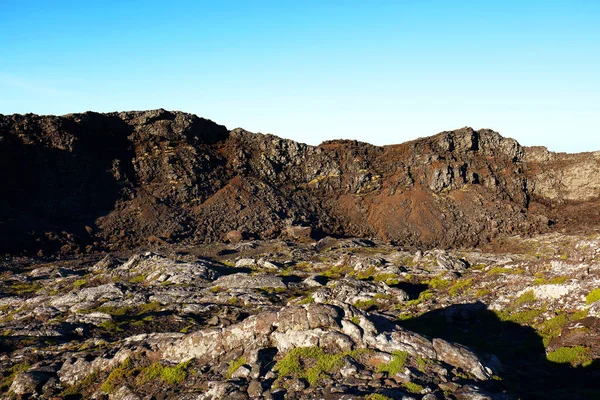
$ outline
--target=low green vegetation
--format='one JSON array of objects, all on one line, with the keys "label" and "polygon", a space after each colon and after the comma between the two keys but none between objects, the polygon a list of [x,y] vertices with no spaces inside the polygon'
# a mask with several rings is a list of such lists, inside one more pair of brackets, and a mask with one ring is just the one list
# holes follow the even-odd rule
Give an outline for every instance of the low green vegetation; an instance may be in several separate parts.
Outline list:
[{"label": "low green vegetation", "polygon": [[485,296],[491,293],[492,292],[488,289],[478,289],[474,295],[476,298],[480,298]]},{"label": "low green vegetation", "polygon": [[391,299],[393,297],[388,294],[377,293],[372,299],[356,301],[353,305],[358,308],[365,310],[374,307],[380,307],[384,301]]},{"label": "low green vegetation", "polygon": [[369,351],[364,349],[344,352],[335,354],[329,354],[319,347],[300,347],[289,350],[288,354],[277,363],[274,369],[278,372],[279,376],[291,376],[306,379],[311,386],[318,384],[326,375],[335,373],[343,366],[346,358],[355,358]]},{"label": "low green vegetation", "polygon": [[145,281],[147,277],[147,274],[141,274],[129,279],[130,284],[131,283],[141,283]]},{"label": "low green vegetation", "polygon": [[80,288],[86,284],[87,284],[87,280],[85,279],[79,279],[81,280],[76,280],[73,284],[73,290],[76,290]]},{"label": "low green vegetation", "polygon": [[595,303],[595,302],[600,300],[600,288],[597,288],[593,290],[586,296],[586,300],[587,304],[590,304]]},{"label": "low green vegetation", "polygon": [[521,325],[530,325],[547,310],[545,305],[539,308],[522,310],[517,312],[513,309],[509,309],[501,311],[495,311],[498,318],[502,321],[506,321],[513,322],[517,323]]},{"label": "low green vegetation", "polygon": [[590,349],[586,347],[582,346],[575,346],[573,347],[562,347],[555,350],[547,354],[547,359],[552,362],[559,363],[568,363],[574,366],[587,366],[591,364],[591,358]]},{"label": "low green vegetation", "polygon": [[536,277],[533,282],[534,285],[558,284],[563,284],[568,281],[569,277],[567,276],[559,276],[548,279],[544,277]]},{"label": "low green vegetation", "polygon": [[417,394],[421,393],[424,389],[424,387],[420,385],[413,382],[406,382],[401,385],[409,391],[409,392]]},{"label": "low green vegetation", "polygon": [[393,399],[389,397],[381,394],[373,393],[375,394],[370,394],[365,397],[364,399],[367,400],[391,400]]},{"label": "low green vegetation", "polygon": [[569,319],[566,314],[560,314],[556,316],[545,321],[538,326],[537,329],[538,334],[543,338],[543,343],[546,347],[550,342],[552,338],[559,336],[563,328],[569,321]]},{"label": "low green vegetation", "polygon": [[30,365],[26,363],[18,363],[11,367],[5,372],[6,376],[0,378],[0,392],[6,393],[13,381],[16,375],[29,369]]},{"label": "low green vegetation", "polygon": [[430,290],[425,290],[419,294],[418,298],[407,302],[406,303],[407,306],[412,306],[417,305],[432,298],[435,294]]},{"label": "low green vegetation", "polygon": [[378,370],[380,372],[387,372],[388,376],[392,376],[396,374],[404,371],[406,362],[409,356],[409,353],[404,351],[395,351],[391,353],[393,357],[389,363],[379,365]]},{"label": "low green vegetation", "polygon": [[337,265],[332,267],[326,271],[323,272],[322,275],[327,277],[336,279],[352,273],[353,269],[347,266],[343,265]]},{"label": "low green vegetation", "polygon": [[229,380],[235,372],[236,371],[243,365],[244,365],[248,362],[247,361],[245,357],[240,357],[240,358],[233,360],[229,361],[228,364],[229,367],[225,377]]},{"label": "low green vegetation", "polygon": [[131,375],[131,371],[133,364],[130,358],[123,360],[125,361],[113,369],[103,383],[100,388],[103,392],[111,394],[115,388],[117,383],[125,379]]},{"label": "low green vegetation", "polygon": [[472,278],[466,278],[468,279],[463,279],[459,280],[453,285],[450,287],[448,291],[451,296],[457,296],[466,293],[467,290],[471,287],[473,280]]},{"label": "low green vegetation", "polygon": [[97,381],[98,375],[95,371],[87,376],[82,380],[73,385],[69,386],[62,391],[60,395],[64,397],[80,395],[83,391],[91,386]]},{"label": "low green vegetation", "polygon": [[307,297],[300,301],[298,304],[301,305],[309,304],[314,302],[314,298],[311,296],[307,296]]},{"label": "low green vegetation", "polygon": [[361,280],[366,280],[374,278],[372,277],[376,275],[377,275],[377,269],[373,266],[369,266],[366,270],[354,273],[351,273],[352,276],[353,274],[355,278]]},{"label": "low green vegetation", "polygon": [[429,359],[418,356],[415,361],[416,366],[419,371],[423,372],[425,371],[427,366],[431,361]]},{"label": "low green vegetation", "polygon": [[153,363],[145,367],[135,366],[129,357],[123,362],[112,370],[102,384],[100,388],[103,392],[110,394],[122,384],[127,383],[131,384],[133,382],[138,385],[143,385],[151,381],[158,379],[164,384],[173,385],[178,384],[187,378],[190,361],[182,363],[172,366],[164,365],[158,362]]},{"label": "low green vegetation", "polygon": [[514,303],[515,306],[518,307],[525,305],[530,305],[536,302],[536,298],[533,290],[529,290],[527,291],[526,291],[517,298]]},{"label": "low green vegetation", "polygon": [[487,273],[488,275],[505,274],[523,274],[526,272],[522,269],[516,269],[504,267],[492,267]]},{"label": "low green vegetation", "polygon": [[450,285],[450,281],[446,279],[441,276],[437,276],[433,278],[432,278],[427,282],[426,282],[430,288],[435,289],[442,289]]},{"label": "low green vegetation", "polygon": [[10,286],[10,289],[14,294],[19,295],[23,295],[32,294],[37,292],[43,287],[38,283],[15,283]]},{"label": "low green vegetation", "polygon": [[88,310],[88,312],[102,312],[108,314],[112,316],[126,316],[124,315],[135,316],[159,311],[163,308],[159,302],[151,302],[135,306],[127,306],[123,307],[109,306],[102,306],[95,308],[97,309]]},{"label": "low green vegetation", "polygon": [[183,381],[187,377],[190,361],[182,363],[172,366],[166,366],[158,362],[152,364],[142,369],[136,380],[137,384],[143,384],[156,379],[159,379],[170,385],[174,385]]},{"label": "low green vegetation", "polygon": [[123,332],[123,328],[119,324],[112,320],[107,320],[98,325],[98,327],[108,332],[112,333],[116,333]]}]

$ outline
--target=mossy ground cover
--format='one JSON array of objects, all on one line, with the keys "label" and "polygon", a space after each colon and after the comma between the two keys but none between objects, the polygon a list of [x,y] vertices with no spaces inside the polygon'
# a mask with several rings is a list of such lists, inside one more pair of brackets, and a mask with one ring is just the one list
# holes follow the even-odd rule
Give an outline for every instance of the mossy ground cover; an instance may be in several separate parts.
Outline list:
[{"label": "mossy ground cover", "polygon": [[135,365],[133,359],[127,358],[124,362],[112,369],[100,387],[101,390],[106,393],[112,393],[123,384],[134,385],[138,387],[145,385],[154,380],[159,380],[161,385],[173,386],[184,381],[189,373],[190,361],[171,366],[156,362],[145,366],[141,365]]},{"label": "mossy ground cover", "polygon": [[587,304],[592,304],[596,302],[596,301],[600,301],[600,288],[597,288],[593,290],[586,296],[586,300]]},{"label": "mossy ground cover", "polygon": [[18,373],[26,371],[29,369],[30,365],[26,363],[19,363],[12,366],[6,371],[0,375],[0,392],[5,393],[7,392],[15,377]]},{"label": "mossy ground cover", "polygon": [[590,349],[586,347],[582,346],[575,346],[571,347],[562,347],[555,350],[547,354],[547,359],[552,362],[563,364],[567,363],[573,366],[586,366],[590,365],[592,361],[591,356]]},{"label": "mossy ground cover", "polygon": [[368,352],[368,350],[362,349],[337,353],[333,354],[327,353],[320,347],[299,347],[291,350],[276,364],[275,371],[281,376],[288,376],[305,379],[312,386],[318,384],[320,380],[329,374],[333,374],[339,370],[344,364],[346,359],[350,358],[354,359]]},{"label": "mossy ground cover", "polygon": [[388,363],[379,365],[378,370],[380,372],[386,372],[390,376],[403,372],[405,368],[406,363],[409,357],[409,353],[404,351],[396,351],[392,352],[393,359]]},{"label": "mossy ground cover", "polygon": [[245,357],[239,357],[238,359],[232,360],[228,362],[228,370],[226,374],[226,379],[230,379],[232,376],[239,368],[247,363],[247,361]]}]

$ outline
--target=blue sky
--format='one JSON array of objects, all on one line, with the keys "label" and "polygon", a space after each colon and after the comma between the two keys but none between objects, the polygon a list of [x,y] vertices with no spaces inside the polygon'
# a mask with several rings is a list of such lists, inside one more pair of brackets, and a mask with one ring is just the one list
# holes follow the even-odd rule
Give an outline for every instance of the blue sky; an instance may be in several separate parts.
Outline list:
[{"label": "blue sky", "polygon": [[89,110],[101,112],[161,108],[191,112],[228,126],[274,134],[312,144],[335,138],[352,138],[376,144],[392,144],[464,126],[494,129],[527,145],[545,145],[556,151],[600,150],[600,0],[540,1],[436,1],[432,0],[360,1],[250,1],[56,1],[0,0],[0,113],[64,114]]}]

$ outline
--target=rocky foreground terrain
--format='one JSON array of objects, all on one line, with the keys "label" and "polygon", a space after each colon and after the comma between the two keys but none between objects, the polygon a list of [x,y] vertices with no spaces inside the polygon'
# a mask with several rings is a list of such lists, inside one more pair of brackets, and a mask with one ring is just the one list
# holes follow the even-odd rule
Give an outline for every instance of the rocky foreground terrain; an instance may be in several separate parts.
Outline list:
[{"label": "rocky foreground terrain", "polygon": [[600,235],[586,237],[551,234],[528,239],[513,237],[504,239],[505,253],[489,250],[408,252],[383,243],[359,239],[326,239],[303,243],[278,240],[205,245],[153,252],[76,257],[45,262],[27,258],[7,258],[2,264],[0,387],[6,398],[24,398],[195,399],[589,399],[600,397],[598,358],[600,354]]},{"label": "rocky foreground terrain", "polygon": [[525,147],[492,131],[465,128],[398,145],[381,147],[353,141],[328,141],[316,147],[238,129],[232,130],[189,114],[158,110],[104,114],[88,113],[63,116],[0,115],[0,391],[2,398],[110,399],[600,399],[600,153],[557,154],[540,147]]}]

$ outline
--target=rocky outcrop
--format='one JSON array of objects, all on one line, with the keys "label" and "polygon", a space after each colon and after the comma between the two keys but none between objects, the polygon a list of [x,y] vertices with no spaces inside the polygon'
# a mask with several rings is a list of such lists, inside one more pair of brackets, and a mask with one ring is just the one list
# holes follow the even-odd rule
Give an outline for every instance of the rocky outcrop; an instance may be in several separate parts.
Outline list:
[{"label": "rocky outcrop", "polygon": [[[0,245],[0,253],[67,253],[164,245],[177,242],[199,243],[223,240],[237,242],[244,239],[285,237],[296,240],[307,240],[327,234],[374,237],[406,246],[445,247],[480,244],[500,234],[541,232],[560,221],[573,225],[582,222],[562,213],[553,213],[553,204],[568,202],[588,202],[598,197],[598,160],[595,154],[571,155],[553,154],[539,148],[525,148],[493,131],[465,128],[398,145],[379,147],[354,141],[329,141],[315,147],[268,135],[254,134],[241,129],[231,130],[191,114],[157,110],[103,114],[89,113],[59,116],[16,115],[0,116],[0,175],[5,193],[0,199],[0,232],[5,239]],[[591,210],[585,218],[589,225]]]}]

